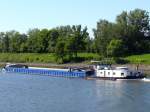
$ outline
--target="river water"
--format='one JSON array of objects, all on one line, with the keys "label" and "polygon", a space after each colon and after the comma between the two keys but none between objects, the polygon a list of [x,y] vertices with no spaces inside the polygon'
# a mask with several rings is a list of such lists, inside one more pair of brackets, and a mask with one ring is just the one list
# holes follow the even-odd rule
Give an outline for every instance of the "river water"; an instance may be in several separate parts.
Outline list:
[{"label": "river water", "polygon": [[73,79],[61,78],[57,78],[46,76],[27,75],[17,74],[2,74],[1,72],[0,77],[0,112],[150,112],[150,83],[141,81],[113,81],[91,80],[87,80],[75,78]]}]

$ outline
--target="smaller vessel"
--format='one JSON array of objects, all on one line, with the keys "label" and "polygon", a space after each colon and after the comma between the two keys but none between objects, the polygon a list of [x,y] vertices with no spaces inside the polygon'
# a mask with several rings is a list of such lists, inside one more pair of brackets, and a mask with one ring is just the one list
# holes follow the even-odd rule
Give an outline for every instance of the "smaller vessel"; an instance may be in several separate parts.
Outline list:
[{"label": "smaller vessel", "polygon": [[114,67],[114,68],[109,65],[104,64],[102,65],[96,65],[94,66],[95,74],[94,76],[97,78],[104,79],[109,79],[113,80],[120,79],[143,79],[144,77],[143,73],[141,71],[137,70],[131,70],[127,67]]},{"label": "smaller vessel", "polygon": [[4,66],[6,67],[3,67],[3,69],[12,68],[28,68],[28,66],[27,65],[19,64],[14,64],[8,63]]}]

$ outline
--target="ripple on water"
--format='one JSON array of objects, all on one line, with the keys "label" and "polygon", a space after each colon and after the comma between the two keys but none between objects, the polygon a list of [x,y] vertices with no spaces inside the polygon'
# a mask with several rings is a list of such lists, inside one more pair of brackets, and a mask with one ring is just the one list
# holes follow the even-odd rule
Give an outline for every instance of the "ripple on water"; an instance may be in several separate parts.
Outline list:
[{"label": "ripple on water", "polygon": [[0,111],[3,112],[60,112],[100,112],[98,111],[107,112],[134,112],[132,111],[141,112],[149,112],[150,100],[150,84],[140,81],[113,81],[91,80],[77,79],[57,78],[46,76],[27,75],[19,74],[0,74]]}]

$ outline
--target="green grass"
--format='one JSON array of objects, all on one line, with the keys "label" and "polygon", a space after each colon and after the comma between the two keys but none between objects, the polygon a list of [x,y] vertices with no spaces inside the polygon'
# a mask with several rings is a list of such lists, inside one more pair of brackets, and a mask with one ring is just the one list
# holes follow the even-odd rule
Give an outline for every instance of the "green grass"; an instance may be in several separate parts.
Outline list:
[{"label": "green grass", "polygon": [[[29,63],[57,63],[56,60],[56,58],[54,54],[52,53],[41,54],[37,53],[0,53],[0,62],[17,62],[26,63],[24,62]],[[134,55],[123,58],[122,59],[126,62],[130,64],[150,64],[150,54],[145,54],[141,55]],[[90,53],[78,53],[78,55],[79,61],[76,61],[70,60],[70,62],[89,62],[91,60],[99,60],[99,56],[98,54]]]},{"label": "green grass", "polygon": [[139,64],[150,64],[150,54],[145,54],[141,55],[134,55],[126,57],[125,60],[129,61],[128,62],[128,63]]},{"label": "green grass", "polygon": [[55,58],[54,54],[45,54],[31,53],[0,53],[0,62],[29,62],[44,63],[55,63]]},{"label": "green grass", "polygon": [[95,53],[78,53],[78,57],[80,58],[84,58],[84,60],[92,60],[93,59],[98,60],[99,59],[99,55]]},{"label": "green grass", "polygon": [[[17,62],[26,63],[24,62],[33,63],[57,63],[56,60],[56,58],[54,54],[52,53],[41,54],[39,53],[0,53],[0,62]],[[98,59],[99,56],[97,54],[89,53],[78,53],[78,57],[84,60],[81,61],[91,60],[94,59]]]}]

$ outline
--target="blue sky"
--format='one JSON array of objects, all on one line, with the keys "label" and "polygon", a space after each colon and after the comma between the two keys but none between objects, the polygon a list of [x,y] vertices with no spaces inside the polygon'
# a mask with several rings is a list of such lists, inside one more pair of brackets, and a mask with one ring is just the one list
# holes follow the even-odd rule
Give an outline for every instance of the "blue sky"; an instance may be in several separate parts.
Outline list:
[{"label": "blue sky", "polygon": [[83,26],[87,26],[91,35],[92,35],[92,28],[96,28],[96,22],[100,19],[106,19],[113,22],[115,21],[115,17],[123,11],[123,10],[128,11],[138,8],[144,9],[150,12],[150,0],[0,0],[0,31],[6,31],[13,30],[13,29],[23,33],[27,32],[29,28],[51,28],[62,25],[71,25],[82,24]]}]

